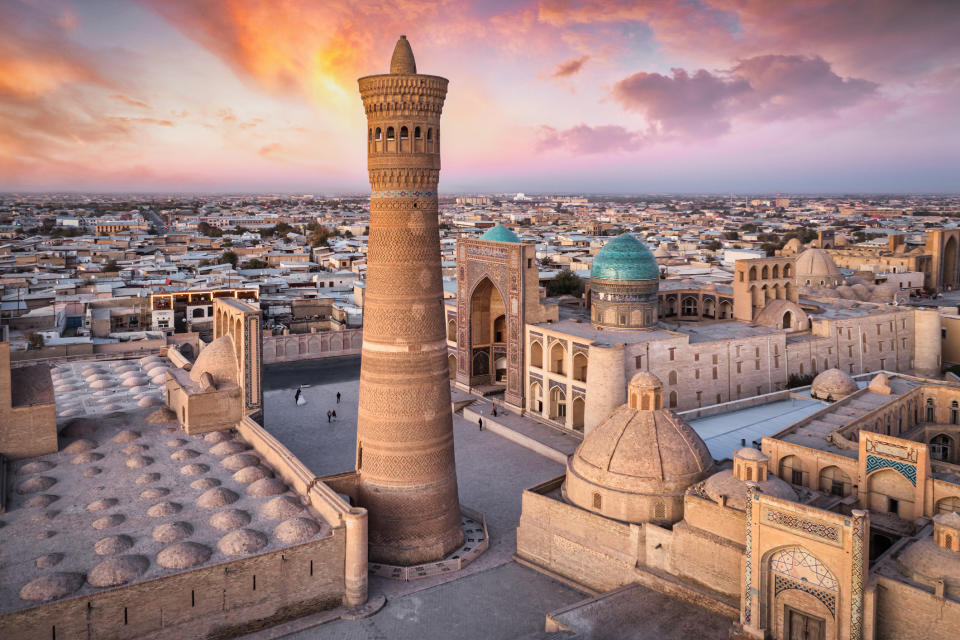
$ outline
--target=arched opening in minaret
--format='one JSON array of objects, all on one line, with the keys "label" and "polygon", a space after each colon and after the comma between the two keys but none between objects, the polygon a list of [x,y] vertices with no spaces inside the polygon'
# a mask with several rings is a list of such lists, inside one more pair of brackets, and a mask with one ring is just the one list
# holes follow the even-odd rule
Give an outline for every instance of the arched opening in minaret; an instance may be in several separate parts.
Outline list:
[{"label": "arched opening in minaret", "polygon": [[[475,288],[470,299],[469,318],[470,326],[470,349],[472,356],[471,385],[491,384],[497,382],[498,375],[491,376],[490,363],[494,361],[493,345],[497,342],[506,342],[506,306],[503,297],[489,278],[483,278]],[[478,359],[479,353],[484,356]]]},{"label": "arched opening in minaret", "polygon": [[386,133],[386,140],[391,141],[395,140],[395,131],[393,127],[388,127]]}]

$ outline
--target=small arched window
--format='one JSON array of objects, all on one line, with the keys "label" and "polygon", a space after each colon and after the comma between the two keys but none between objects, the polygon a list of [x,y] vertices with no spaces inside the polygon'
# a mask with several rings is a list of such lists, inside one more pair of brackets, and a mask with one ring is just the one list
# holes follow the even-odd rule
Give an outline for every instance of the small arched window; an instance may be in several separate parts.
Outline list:
[{"label": "small arched window", "polygon": [[402,126],[400,130],[400,138],[401,140],[405,140],[409,138],[408,128],[406,126]]},{"label": "small arched window", "polygon": [[421,127],[417,126],[414,131],[414,139],[419,141],[422,137],[421,132]]},{"label": "small arched window", "polygon": [[393,127],[388,127],[386,133],[386,137],[387,141],[391,141],[395,140],[395,131]]},{"label": "small arched window", "polygon": [[753,479],[752,467],[746,467],[745,472],[746,470],[746,481],[752,481]]},{"label": "small arched window", "polygon": [[373,139],[373,131],[371,128],[368,132],[368,141],[372,141]]},{"label": "small arched window", "polygon": [[377,141],[381,141],[382,139],[382,131],[380,127],[377,127],[375,131],[375,140]]},{"label": "small arched window", "polygon": [[427,141],[432,141],[433,139],[433,135],[432,128],[428,128],[426,137]]}]

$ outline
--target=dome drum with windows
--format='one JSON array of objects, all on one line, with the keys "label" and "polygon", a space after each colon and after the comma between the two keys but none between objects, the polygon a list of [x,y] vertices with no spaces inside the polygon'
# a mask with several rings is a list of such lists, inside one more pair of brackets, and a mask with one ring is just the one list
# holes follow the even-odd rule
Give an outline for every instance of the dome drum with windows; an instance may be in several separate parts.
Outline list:
[{"label": "dome drum with windows", "polygon": [[658,318],[657,296],[659,288],[660,271],[655,257],[645,244],[630,233],[624,233],[612,239],[596,254],[591,268],[590,297],[592,323],[598,327],[631,329],[646,328],[655,324]]}]

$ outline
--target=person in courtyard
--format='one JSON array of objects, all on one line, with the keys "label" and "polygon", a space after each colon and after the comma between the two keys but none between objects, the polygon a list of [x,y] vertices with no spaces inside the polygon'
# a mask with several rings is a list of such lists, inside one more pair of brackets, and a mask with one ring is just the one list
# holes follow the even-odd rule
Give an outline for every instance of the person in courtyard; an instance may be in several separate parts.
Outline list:
[{"label": "person in courtyard", "polygon": [[329,409],[327,412],[328,423],[332,422],[331,421],[331,415],[332,413]]},{"label": "person in courtyard", "polygon": [[483,422],[482,417],[479,417],[478,420],[479,430],[482,431],[483,427]]},{"label": "person in courtyard", "polygon": [[332,417],[335,422],[336,419],[336,412],[334,409],[332,412]]},{"label": "person in courtyard", "polygon": [[299,404],[300,397],[302,392],[302,390],[300,386],[299,385],[295,393],[295,404]]},{"label": "person in courtyard", "polygon": [[492,414],[495,418],[497,415],[497,410],[496,405],[493,405]]},{"label": "person in courtyard", "polygon": [[336,401],[339,405],[341,398],[341,393],[338,391],[336,395]]}]

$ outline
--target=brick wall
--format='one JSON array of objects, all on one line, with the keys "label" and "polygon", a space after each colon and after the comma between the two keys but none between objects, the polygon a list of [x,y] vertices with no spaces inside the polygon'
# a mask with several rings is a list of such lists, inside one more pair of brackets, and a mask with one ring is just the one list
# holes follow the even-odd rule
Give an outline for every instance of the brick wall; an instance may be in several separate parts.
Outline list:
[{"label": "brick wall", "polygon": [[330,536],[300,545],[227,563],[207,567],[83,597],[71,598],[0,616],[0,637],[34,640],[97,638],[225,638],[252,631],[309,613],[339,606],[344,592],[343,572],[345,532],[341,527],[333,530]]}]

